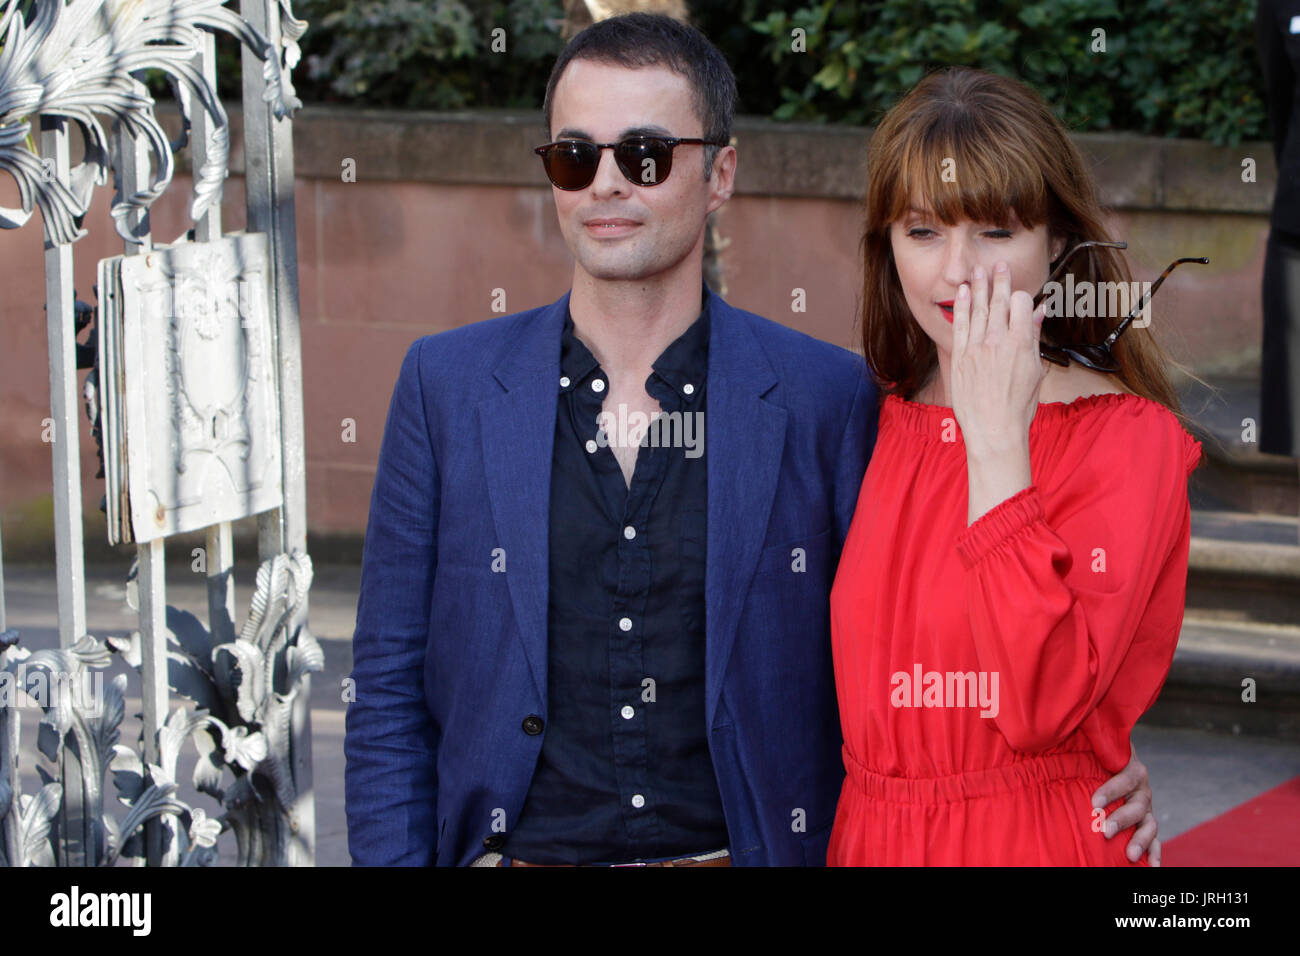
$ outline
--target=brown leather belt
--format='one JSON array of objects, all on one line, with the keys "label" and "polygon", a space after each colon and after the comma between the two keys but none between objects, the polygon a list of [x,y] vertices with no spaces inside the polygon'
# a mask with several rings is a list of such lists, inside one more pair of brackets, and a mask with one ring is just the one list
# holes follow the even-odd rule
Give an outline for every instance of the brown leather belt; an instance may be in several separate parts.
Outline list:
[{"label": "brown leather belt", "polygon": [[[710,867],[723,866],[730,866],[730,859],[729,854],[714,858],[701,860],[695,857],[686,857],[673,860],[643,863],[610,864],[611,867],[671,867],[704,866]],[[508,864],[503,861],[498,861],[497,866],[516,866],[537,867],[560,866],[576,866],[572,864],[544,864],[532,863],[512,858]]]}]

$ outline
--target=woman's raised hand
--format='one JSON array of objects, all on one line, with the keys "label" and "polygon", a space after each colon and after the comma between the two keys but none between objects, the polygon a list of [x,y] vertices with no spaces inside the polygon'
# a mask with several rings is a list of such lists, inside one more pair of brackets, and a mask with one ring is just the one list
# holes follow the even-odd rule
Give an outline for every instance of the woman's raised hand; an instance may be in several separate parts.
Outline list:
[{"label": "woman's raised hand", "polygon": [[1029,426],[1037,410],[1038,396],[1046,372],[1038,351],[1044,305],[1034,310],[1030,293],[1022,291],[1011,292],[1011,275],[1005,262],[996,263],[990,296],[988,278],[982,266],[975,266],[972,284],[962,284],[954,301],[954,338],[949,379],[952,407],[969,456],[992,458],[1027,448]]}]

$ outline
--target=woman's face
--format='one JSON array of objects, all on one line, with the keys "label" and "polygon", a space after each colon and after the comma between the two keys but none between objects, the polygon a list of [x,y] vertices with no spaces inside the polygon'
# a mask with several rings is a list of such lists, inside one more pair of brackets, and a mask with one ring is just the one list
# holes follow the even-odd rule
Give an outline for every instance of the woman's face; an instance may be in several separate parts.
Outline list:
[{"label": "woman's face", "polygon": [[919,197],[908,212],[890,225],[890,237],[896,267],[911,314],[943,354],[952,353],[952,306],[961,283],[972,281],[974,268],[981,265],[991,280],[995,263],[1003,260],[1009,265],[1012,291],[1023,290],[1034,296],[1048,277],[1050,264],[1063,250],[1064,239],[1050,243],[1046,224],[1026,229],[1011,210],[1006,228],[964,219],[951,227],[920,206]]}]

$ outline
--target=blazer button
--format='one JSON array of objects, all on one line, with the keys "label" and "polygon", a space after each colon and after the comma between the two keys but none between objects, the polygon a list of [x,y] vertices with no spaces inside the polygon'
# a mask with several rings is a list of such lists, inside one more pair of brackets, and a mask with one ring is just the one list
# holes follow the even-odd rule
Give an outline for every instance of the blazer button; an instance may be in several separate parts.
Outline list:
[{"label": "blazer button", "polygon": [[530,735],[537,735],[541,734],[544,726],[542,719],[536,715],[529,715],[522,721],[522,727],[525,732]]},{"label": "blazer button", "polygon": [[490,851],[498,851],[505,845],[505,837],[500,834],[491,834],[483,840],[483,846]]}]

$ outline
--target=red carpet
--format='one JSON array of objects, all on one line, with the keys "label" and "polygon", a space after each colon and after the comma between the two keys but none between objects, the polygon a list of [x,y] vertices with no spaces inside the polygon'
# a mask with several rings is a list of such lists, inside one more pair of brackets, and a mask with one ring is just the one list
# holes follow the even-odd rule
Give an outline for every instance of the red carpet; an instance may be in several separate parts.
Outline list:
[{"label": "red carpet", "polygon": [[1300,866],[1300,777],[1296,777],[1178,836],[1162,846],[1162,866]]}]

